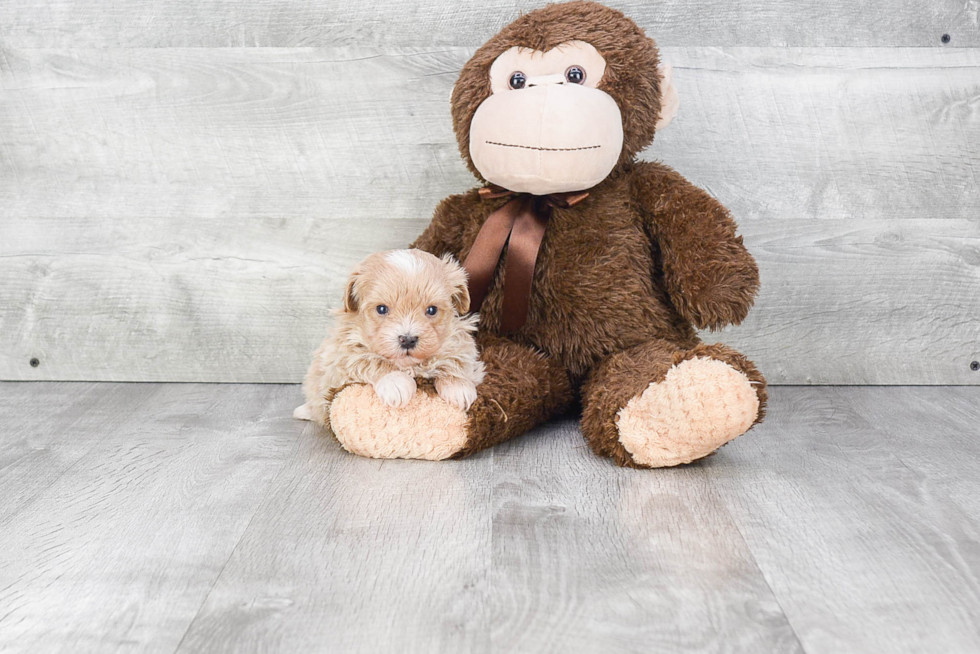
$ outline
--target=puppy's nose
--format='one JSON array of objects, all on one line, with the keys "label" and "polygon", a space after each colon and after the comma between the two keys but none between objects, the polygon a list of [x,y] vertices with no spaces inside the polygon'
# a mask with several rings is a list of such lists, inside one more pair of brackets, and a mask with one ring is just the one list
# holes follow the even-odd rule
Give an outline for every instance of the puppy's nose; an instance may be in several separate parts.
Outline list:
[{"label": "puppy's nose", "polygon": [[406,350],[410,350],[416,347],[418,340],[418,336],[410,335],[400,335],[398,339],[400,346]]}]

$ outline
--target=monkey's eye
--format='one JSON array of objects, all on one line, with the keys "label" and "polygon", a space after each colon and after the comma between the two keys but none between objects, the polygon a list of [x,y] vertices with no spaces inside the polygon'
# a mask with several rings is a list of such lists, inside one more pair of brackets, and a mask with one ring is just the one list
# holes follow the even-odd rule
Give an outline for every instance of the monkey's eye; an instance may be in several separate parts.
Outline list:
[{"label": "monkey's eye", "polygon": [[519,71],[512,72],[509,82],[510,88],[515,90],[524,88],[526,82],[526,78],[525,74]]},{"label": "monkey's eye", "polygon": [[583,84],[586,77],[586,72],[582,67],[575,65],[568,67],[565,73],[565,78],[569,83],[578,84]]},{"label": "monkey's eye", "polygon": [[426,310],[426,315],[430,316],[434,316],[436,315],[438,311],[437,307],[433,306],[429,306]]},{"label": "monkey's eye", "polygon": [[387,314],[389,310],[387,306],[382,304],[383,305],[378,305],[376,308],[378,314],[382,315],[386,315]]}]

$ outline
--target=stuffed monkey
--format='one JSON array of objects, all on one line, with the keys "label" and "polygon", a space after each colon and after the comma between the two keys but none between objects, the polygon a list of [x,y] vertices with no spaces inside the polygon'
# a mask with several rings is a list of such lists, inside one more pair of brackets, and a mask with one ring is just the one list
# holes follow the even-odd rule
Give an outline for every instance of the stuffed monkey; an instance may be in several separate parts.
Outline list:
[{"label": "stuffed monkey", "polygon": [[384,406],[366,386],[347,386],[334,398],[330,418],[335,435],[349,451],[373,456],[442,459],[468,455],[522,434],[581,401],[581,431],[592,450],[622,466],[657,467],[684,464],[706,456],[762,420],[767,397],[765,379],[746,357],[724,344],[702,344],[695,330],[741,323],[751,306],[759,285],[758,270],[726,208],[665,164],[637,161],[637,155],[653,141],[658,124],[677,108],[665,86],[654,41],[622,13],[589,1],[549,5],[520,17],[484,44],[464,66],[452,93],[452,117],[460,153],[482,186],[441,201],[427,230],[411,245],[437,255],[454,254],[468,270],[473,309],[480,312],[478,343],[487,372],[476,401],[465,414],[422,388],[414,402],[397,411]]}]

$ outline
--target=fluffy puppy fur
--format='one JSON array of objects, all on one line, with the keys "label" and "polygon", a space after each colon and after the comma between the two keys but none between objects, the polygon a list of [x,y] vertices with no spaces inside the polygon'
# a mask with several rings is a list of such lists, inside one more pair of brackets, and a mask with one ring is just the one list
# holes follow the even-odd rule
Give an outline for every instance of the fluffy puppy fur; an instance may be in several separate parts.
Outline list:
[{"label": "fluffy puppy fur", "polygon": [[371,384],[379,397],[388,405],[398,407],[405,405],[416,395],[416,379],[431,379],[440,397],[465,412],[476,398],[476,386],[483,381],[484,371],[473,336],[478,320],[477,314],[466,316],[470,303],[466,274],[452,256],[437,257],[417,249],[381,252],[369,256],[356,267],[347,283],[343,307],[335,311],[335,327],[316,351],[303,385],[306,402],[295,410],[294,417],[329,426],[329,409],[334,396],[346,385],[354,383]]}]

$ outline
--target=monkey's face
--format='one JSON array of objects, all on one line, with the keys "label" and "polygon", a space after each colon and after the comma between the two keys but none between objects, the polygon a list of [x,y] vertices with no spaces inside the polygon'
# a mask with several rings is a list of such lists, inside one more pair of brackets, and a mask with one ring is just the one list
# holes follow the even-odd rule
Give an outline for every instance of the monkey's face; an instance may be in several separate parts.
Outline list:
[{"label": "monkey's face", "polygon": [[474,166],[486,180],[513,191],[539,195],[588,189],[605,179],[617,164],[623,148],[623,119],[616,101],[599,87],[606,69],[606,62],[595,47],[583,41],[571,40],[545,52],[515,46],[501,53],[490,66],[491,94],[479,105],[470,123],[469,154]]},{"label": "monkey's face", "polygon": [[480,47],[463,67],[452,91],[453,126],[460,150],[469,168],[482,181],[494,182],[513,191],[537,194],[586,190],[633,161],[638,153],[653,141],[663,111],[657,47],[634,22],[620,12],[591,1],[575,0],[547,5],[519,17]]}]

